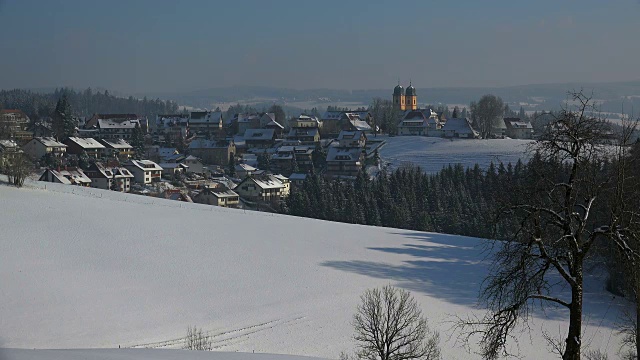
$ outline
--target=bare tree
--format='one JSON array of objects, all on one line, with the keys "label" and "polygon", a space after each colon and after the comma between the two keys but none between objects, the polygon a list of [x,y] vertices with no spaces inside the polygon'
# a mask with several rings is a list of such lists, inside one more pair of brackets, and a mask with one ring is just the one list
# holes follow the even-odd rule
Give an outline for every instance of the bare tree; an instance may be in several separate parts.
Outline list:
[{"label": "bare tree", "polygon": [[471,116],[475,126],[484,139],[491,137],[493,130],[500,125],[501,118],[503,115],[505,107],[503,100],[495,95],[488,94],[481,97],[481,98],[477,103],[473,102],[470,104]]},{"label": "bare tree", "polygon": [[6,162],[5,169],[9,182],[17,187],[22,187],[26,179],[30,172],[33,165],[25,154],[20,152],[14,152],[6,156],[5,164]]},{"label": "bare tree", "polygon": [[185,343],[184,348],[190,350],[212,351],[212,341],[211,337],[200,329],[194,326],[193,329],[190,325],[188,328],[187,335],[185,338]]},{"label": "bare tree", "polygon": [[369,289],[361,297],[362,302],[358,307],[353,322],[355,330],[354,338],[358,344],[359,352],[359,358],[373,360],[394,360],[417,359],[431,360],[440,358],[439,333],[429,329],[426,318],[422,314],[417,303],[408,291],[400,289],[388,285],[380,289]]},{"label": "bare tree", "polygon": [[[565,307],[568,311],[569,326],[562,354],[563,360],[579,360],[581,355],[582,336],[584,268],[587,260],[598,255],[594,249],[597,241],[602,241],[631,257],[637,258],[637,252],[630,248],[628,223],[611,211],[607,204],[620,180],[604,171],[610,157],[607,151],[611,149],[608,123],[597,117],[590,97],[578,92],[570,94],[574,107],[567,106],[549,126],[533,148],[536,154],[529,166],[532,175],[530,181],[520,187],[518,200],[506,208],[503,219],[518,223],[517,232],[508,240],[494,243],[497,249],[489,276],[485,280],[480,296],[485,302],[489,310],[483,318],[463,320],[460,325],[465,329],[467,342],[473,335],[480,335],[481,355],[487,359],[495,359],[506,353],[506,342],[516,327],[527,322],[533,305]],[[569,289],[570,299],[559,291],[563,288]],[[600,211],[600,216],[595,216],[596,211]]]}]

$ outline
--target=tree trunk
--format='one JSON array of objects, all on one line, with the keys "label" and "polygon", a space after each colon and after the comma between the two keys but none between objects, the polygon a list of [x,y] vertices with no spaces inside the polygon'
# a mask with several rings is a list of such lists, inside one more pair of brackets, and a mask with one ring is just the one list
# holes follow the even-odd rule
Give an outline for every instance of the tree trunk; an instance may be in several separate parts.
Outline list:
[{"label": "tree trunk", "polygon": [[582,264],[576,265],[575,274],[576,286],[572,288],[572,300],[570,308],[570,318],[569,329],[566,341],[566,346],[565,351],[562,357],[563,360],[580,360],[581,346],[581,338],[583,290],[583,273]]},{"label": "tree trunk", "polygon": [[639,329],[640,325],[640,278],[638,275],[636,269],[636,287],[635,291],[636,299],[635,297],[636,305],[636,312],[635,335],[635,341],[636,359],[640,358],[640,333]]}]

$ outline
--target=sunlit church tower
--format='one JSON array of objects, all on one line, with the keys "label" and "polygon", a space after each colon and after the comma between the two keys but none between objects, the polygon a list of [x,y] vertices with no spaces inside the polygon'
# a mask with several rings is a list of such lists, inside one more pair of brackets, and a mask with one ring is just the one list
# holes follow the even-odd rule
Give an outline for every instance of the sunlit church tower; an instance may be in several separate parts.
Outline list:
[{"label": "sunlit church tower", "polygon": [[399,84],[394,88],[393,97],[393,107],[401,111],[410,110],[417,110],[417,99],[416,90],[411,84],[406,90]]},{"label": "sunlit church tower", "polygon": [[404,99],[405,97],[405,109],[408,110],[416,110],[417,108],[417,100],[416,89],[412,86],[410,81],[410,86],[406,88]]},{"label": "sunlit church tower", "polygon": [[405,110],[405,92],[403,87],[398,83],[398,85],[394,88],[393,97],[393,104],[394,108],[403,111]]}]

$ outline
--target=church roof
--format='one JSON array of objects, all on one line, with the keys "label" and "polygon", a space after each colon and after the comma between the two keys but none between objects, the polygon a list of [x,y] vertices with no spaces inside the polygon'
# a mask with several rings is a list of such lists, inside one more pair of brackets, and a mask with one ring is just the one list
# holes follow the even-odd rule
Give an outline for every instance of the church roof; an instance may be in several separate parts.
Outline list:
[{"label": "church roof", "polygon": [[404,95],[404,88],[400,85],[398,84],[394,89],[394,95]]}]

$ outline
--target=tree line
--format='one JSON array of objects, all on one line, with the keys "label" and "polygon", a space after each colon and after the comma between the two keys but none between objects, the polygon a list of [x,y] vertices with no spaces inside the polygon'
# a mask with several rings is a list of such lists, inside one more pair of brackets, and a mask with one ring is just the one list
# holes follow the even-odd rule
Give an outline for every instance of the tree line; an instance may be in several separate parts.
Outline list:
[{"label": "tree line", "polygon": [[96,113],[132,113],[153,118],[156,114],[168,114],[177,113],[179,109],[176,102],[157,99],[138,99],[131,96],[126,98],[112,95],[106,90],[103,92],[95,91],[90,88],[80,91],[67,88],[60,88],[50,93],[41,93],[23,89],[5,90],[0,91],[0,108],[21,110],[33,120],[40,119],[44,117],[51,117],[55,110],[57,102],[62,96],[66,95],[75,116],[90,116]]}]

